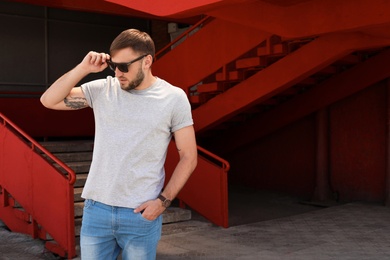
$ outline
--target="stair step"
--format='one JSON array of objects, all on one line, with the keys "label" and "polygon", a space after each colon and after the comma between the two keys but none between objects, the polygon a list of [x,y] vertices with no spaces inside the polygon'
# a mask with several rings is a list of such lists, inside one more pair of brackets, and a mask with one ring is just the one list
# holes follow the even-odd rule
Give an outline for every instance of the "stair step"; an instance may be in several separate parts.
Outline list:
[{"label": "stair step", "polygon": [[82,217],[83,213],[84,202],[75,202],[74,205],[74,215],[77,219],[77,217]]},{"label": "stair step", "polygon": [[244,72],[241,70],[235,70],[229,69],[228,71],[225,67],[222,71],[215,74],[215,81],[219,82],[234,81],[242,81],[244,78]]},{"label": "stair step", "polygon": [[82,187],[84,186],[88,175],[87,173],[80,173],[82,174],[77,174],[76,176],[76,180],[74,184],[74,186],[75,188]]},{"label": "stair step", "polygon": [[236,69],[241,69],[257,67],[266,67],[267,65],[267,59],[263,56],[259,57],[254,57],[241,59],[236,61],[235,66],[236,64]]},{"label": "stair step", "polygon": [[80,236],[81,226],[82,222],[82,218],[75,218],[74,222],[75,224],[75,236],[78,237]]},{"label": "stair step", "polygon": [[224,81],[228,80],[228,76],[226,72],[219,72],[215,74],[215,80],[218,81]]},{"label": "stair step", "polygon": [[268,46],[259,47],[257,50],[257,54],[258,56],[277,55],[286,55],[287,53],[287,48],[286,44],[282,43],[277,43],[279,44],[271,44],[273,45],[269,48]]},{"label": "stair step", "polygon": [[178,222],[184,221],[191,220],[192,215],[190,210],[177,207],[169,207],[171,208],[167,208],[163,214],[163,219],[162,223],[164,224]]},{"label": "stair step", "polygon": [[200,93],[204,93],[219,92],[223,91],[223,86],[217,82],[213,82],[213,83],[202,84],[202,85],[197,86],[197,92]]},{"label": "stair step", "polygon": [[191,95],[193,96],[189,96],[189,100],[191,104],[195,105],[199,105],[205,103],[207,100],[205,96],[203,95]]},{"label": "stair step", "polygon": [[223,73],[221,72],[216,74],[216,81],[220,81],[218,82],[225,81],[240,81],[244,80],[244,71],[240,70],[232,70],[234,71],[230,71],[227,73]]},{"label": "stair step", "polygon": [[90,168],[91,162],[89,161],[86,161],[82,162],[71,162],[65,163],[76,173],[88,173]]},{"label": "stair step", "polygon": [[69,153],[71,152],[61,153],[56,153],[54,154],[57,158],[66,163],[69,162],[73,162],[88,161],[92,161],[92,151],[90,152],[75,152]]},{"label": "stair step", "polygon": [[76,202],[80,202],[84,201],[83,197],[82,199],[81,196],[83,189],[82,187],[77,187],[79,188],[74,188],[74,201]]},{"label": "stair step", "polygon": [[[72,169],[76,174],[81,173],[88,173],[90,168],[91,162],[89,161],[85,161],[87,162],[69,162],[65,164]],[[54,163],[53,165],[59,169],[63,174],[66,174],[66,171],[61,167],[57,164]]]},{"label": "stair step", "polygon": [[228,75],[229,80],[234,81],[240,81],[244,79],[244,75],[243,71],[230,71]]},{"label": "stair step", "polygon": [[202,97],[198,95],[193,95],[195,96],[189,96],[189,98],[188,98],[191,104],[198,105],[203,103],[202,101]]},{"label": "stair step", "polygon": [[52,153],[67,152],[75,152],[92,151],[93,149],[93,141],[91,140],[82,140],[78,141],[62,141],[44,142],[40,143],[40,144]]}]

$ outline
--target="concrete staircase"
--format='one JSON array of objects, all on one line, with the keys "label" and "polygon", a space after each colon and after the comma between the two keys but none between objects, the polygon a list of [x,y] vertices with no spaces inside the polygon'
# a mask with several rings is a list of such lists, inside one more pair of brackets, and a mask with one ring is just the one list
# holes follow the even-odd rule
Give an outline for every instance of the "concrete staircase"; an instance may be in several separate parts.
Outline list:
[{"label": "concrete staircase", "polygon": [[[93,140],[79,140],[75,141],[60,141],[42,142],[41,145],[43,146],[59,159],[69,166],[76,174],[77,178],[74,187],[74,202],[75,224],[75,232],[76,236],[79,236],[83,211],[84,201],[81,196],[88,174],[92,159],[93,144]],[[173,206],[166,210],[163,215],[163,224],[191,220],[191,211],[187,209],[183,209]]]}]

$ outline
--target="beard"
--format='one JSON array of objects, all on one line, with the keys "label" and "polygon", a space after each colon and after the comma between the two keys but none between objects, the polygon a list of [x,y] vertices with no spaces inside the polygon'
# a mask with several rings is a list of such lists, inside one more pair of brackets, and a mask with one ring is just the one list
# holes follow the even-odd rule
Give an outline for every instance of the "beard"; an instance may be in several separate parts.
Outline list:
[{"label": "beard", "polygon": [[141,84],[145,77],[145,74],[143,72],[141,67],[140,67],[136,75],[135,79],[128,83],[130,84],[126,85],[122,85],[121,88],[124,90],[129,91],[136,88]]}]

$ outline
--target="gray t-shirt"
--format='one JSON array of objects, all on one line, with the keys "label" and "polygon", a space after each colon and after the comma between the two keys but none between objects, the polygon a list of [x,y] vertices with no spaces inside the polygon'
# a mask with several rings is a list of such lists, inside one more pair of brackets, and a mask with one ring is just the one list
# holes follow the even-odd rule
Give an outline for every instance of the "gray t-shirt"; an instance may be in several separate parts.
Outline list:
[{"label": "gray t-shirt", "polygon": [[154,84],[146,89],[126,91],[122,90],[117,79],[110,76],[105,79],[95,80],[82,85],[81,87],[89,105],[94,110],[95,124],[95,138],[93,158],[89,174],[82,194],[83,198],[90,199],[114,206],[135,208],[144,202],[156,198],[163,187],[165,175],[164,169],[167,147],[172,137],[172,133],[180,129],[193,124],[190,104],[184,91],[158,78]]}]

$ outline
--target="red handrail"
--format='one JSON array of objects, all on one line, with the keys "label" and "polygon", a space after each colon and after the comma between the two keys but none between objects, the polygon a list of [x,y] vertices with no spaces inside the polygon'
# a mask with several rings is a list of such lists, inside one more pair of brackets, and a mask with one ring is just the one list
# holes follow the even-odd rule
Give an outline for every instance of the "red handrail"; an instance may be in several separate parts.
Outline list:
[{"label": "red handrail", "polygon": [[212,17],[210,16],[206,16],[188,29],[184,32],[178,37],[160,50],[155,54],[155,61],[157,60],[159,56],[166,52],[167,50],[171,49],[172,46],[181,40],[186,37],[194,30],[203,24],[203,23],[208,22],[209,18],[211,20]]},{"label": "red handrail", "polygon": [[199,146],[197,146],[198,150],[207,155],[215,160],[216,160],[222,163],[222,167],[225,172],[229,171],[230,167],[230,166],[229,162],[216,155],[205,149]]},{"label": "red handrail", "polygon": [[74,171],[61,161],[53,155],[45,148],[33,139],[21,129],[11,121],[4,115],[0,112],[0,118],[4,119],[3,120],[3,125],[8,125],[10,126],[24,138],[28,140],[31,144],[31,148],[33,151],[36,147],[37,148],[41,151],[48,157],[64,169],[68,174],[69,184],[73,185],[76,180],[76,176]]}]

